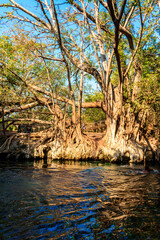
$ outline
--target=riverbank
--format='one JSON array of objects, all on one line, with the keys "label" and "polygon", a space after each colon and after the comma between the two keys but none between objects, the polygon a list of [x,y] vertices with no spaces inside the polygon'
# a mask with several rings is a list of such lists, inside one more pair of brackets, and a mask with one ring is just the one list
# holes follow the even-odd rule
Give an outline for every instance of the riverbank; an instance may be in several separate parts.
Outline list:
[{"label": "riverbank", "polygon": [[114,146],[109,147],[107,144],[107,141],[105,137],[105,133],[91,133],[84,132],[82,135],[80,140],[75,139],[73,142],[65,141],[59,137],[55,138],[52,133],[51,129],[46,131],[42,131],[38,133],[25,133],[7,132],[6,136],[1,135],[0,146],[0,157],[3,158],[28,159],[48,159],[55,160],[53,159],[74,160],[88,160],[96,161],[96,160],[104,162],[125,163],[129,162],[136,163],[143,163],[144,158],[151,162],[157,161],[159,162],[158,150],[153,157],[153,148],[148,150],[146,145],[137,143],[132,141],[124,142],[116,142]]}]

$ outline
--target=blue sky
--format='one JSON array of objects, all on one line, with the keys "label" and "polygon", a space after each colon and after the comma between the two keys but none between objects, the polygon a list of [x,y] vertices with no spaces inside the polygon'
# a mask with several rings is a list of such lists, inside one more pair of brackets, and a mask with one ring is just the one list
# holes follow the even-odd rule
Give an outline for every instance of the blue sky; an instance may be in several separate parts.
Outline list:
[{"label": "blue sky", "polygon": [[[8,23],[4,24],[4,22],[0,22],[0,33],[2,34],[3,31],[7,31],[7,30],[10,26],[10,24]],[[5,12],[12,10],[10,8],[6,9],[7,8],[0,7],[0,16],[3,16]],[[27,2],[26,5],[28,8],[28,10],[30,6],[33,6],[33,3],[36,1],[32,0],[26,0],[28,1],[24,1]],[[10,2],[7,0],[0,0],[0,4],[4,4]],[[25,2],[22,0],[20,0],[16,2],[20,3],[24,3]]]},{"label": "blue sky", "polygon": [[[35,13],[35,15],[37,11],[38,12],[39,7],[37,8],[36,9],[37,3],[35,0],[15,0],[15,1],[23,6],[30,11]],[[4,23],[4,21],[0,21],[0,35],[4,34],[2,33],[9,35],[9,29],[13,28],[12,27],[12,22],[10,22]],[[64,3],[66,3],[66,0],[54,0],[55,4],[55,5],[61,9],[65,10],[69,5]],[[0,16],[3,16],[4,14],[4,12],[10,11],[13,9],[9,8],[8,9],[0,7]],[[93,90],[94,91],[99,87],[97,86],[99,85],[95,84],[95,81],[91,81]],[[0,4],[8,3],[10,1],[6,0],[0,0]],[[31,29],[30,28],[26,26],[25,29],[27,30]],[[50,2],[50,0],[47,1]],[[23,14],[24,16],[24,13]]]},{"label": "blue sky", "polygon": [[[21,4],[29,10],[35,13],[36,13],[37,8],[36,10],[37,2],[34,0],[14,0],[19,4]],[[5,30],[6,32],[9,27],[10,27],[10,23],[8,23],[4,24],[4,22],[0,22],[0,34],[2,34]],[[67,4],[64,3],[67,1],[63,0],[56,0],[54,1],[55,3],[58,7],[63,9],[67,7]],[[0,7],[0,17],[4,15],[4,13],[11,10],[10,8],[6,9],[7,8]],[[0,0],[0,4],[4,4],[9,2],[9,0]],[[50,2],[49,0],[48,2]]]},{"label": "blue sky", "polygon": [[[35,0],[14,0],[18,3],[24,5],[24,7],[25,7],[29,10],[35,13],[39,11],[38,10],[39,8],[36,9],[37,3]],[[4,21],[2,22],[0,22],[0,35],[4,32],[5,32],[12,26],[11,24],[13,23],[9,22],[5,24],[4,25]],[[65,10],[66,6],[67,8],[66,0],[54,0],[55,4],[59,6],[59,8]],[[0,8],[0,15],[1,17],[4,13],[4,11],[9,11],[10,9],[6,10],[8,9]],[[0,4],[6,3],[10,1],[8,0],[0,0]],[[29,28],[27,27],[24,29],[28,30]],[[138,23],[139,23],[139,17],[137,22]],[[138,26],[139,28],[139,24],[136,24]],[[50,0],[47,1],[50,2]]]}]

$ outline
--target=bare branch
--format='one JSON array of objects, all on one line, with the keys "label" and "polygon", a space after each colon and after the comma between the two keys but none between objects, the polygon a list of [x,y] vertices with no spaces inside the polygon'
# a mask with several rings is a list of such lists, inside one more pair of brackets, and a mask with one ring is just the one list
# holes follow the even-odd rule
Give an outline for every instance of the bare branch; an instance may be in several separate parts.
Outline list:
[{"label": "bare branch", "polygon": [[[19,107],[13,107],[10,109],[5,109],[4,112],[5,115],[16,112],[21,112],[23,110],[29,109],[39,105],[38,101],[36,101],[31,103],[23,105],[22,105]],[[1,114],[1,110],[0,112]]]},{"label": "bare branch", "polygon": [[50,121],[46,121],[38,119],[26,118],[11,118],[4,121],[7,122],[12,122],[8,125],[11,125],[11,123],[14,124],[12,123],[19,122],[29,122],[43,124],[51,125],[54,124]]},{"label": "bare branch", "polygon": [[45,17],[49,23],[51,28],[52,28],[52,26],[51,22],[46,13],[41,0],[36,0],[40,5],[42,11]]},{"label": "bare branch", "polygon": [[125,7],[127,0],[123,0],[122,6],[118,17],[118,21],[120,22],[124,12]]},{"label": "bare branch", "polygon": [[116,17],[114,10],[113,5],[111,0],[107,0],[107,2],[109,10],[110,15],[114,24],[117,25],[118,21],[118,19]]},{"label": "bare branch", "polygon": [[64,60],[62,59],[50,57],[48,56],[49,57],[46,56],[38,55],[36,56],[47,60],[55,61],[64,62]]},{"label": "bare branch", "polygon": [[48,24],[43,20],[36,15],[25,8],[23,7],[19,4],[13,0],[10,0],[10,3],[11,1],[14,5],[13,6],[21,10],[26,13],[26,14],[30,16],[36,20],[48,29],[50,29],[50,25]]},{"label": "bare branch", "polygon": [[[83,13],[83,8],[82,8],[74,1],[72,1],[72,5],[76,7],[78,11],[81,11],[79,12]],[[94,17],[90,14],[87,12],[86,11],[86,15],[88,19],[89,19],[94,23],[96,23],[96,21]],[[100,24],[101,29],[105,31],[107,33],[112,37],[114,36],[110,33],[110,31],[104,26],[106,25]]]}]

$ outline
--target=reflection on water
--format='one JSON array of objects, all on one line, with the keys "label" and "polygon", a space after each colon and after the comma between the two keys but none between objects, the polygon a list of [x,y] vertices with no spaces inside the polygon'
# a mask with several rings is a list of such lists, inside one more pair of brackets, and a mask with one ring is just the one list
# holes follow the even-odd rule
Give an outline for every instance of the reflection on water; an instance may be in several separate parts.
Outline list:
[{"label": "reflection on water", "polygon": [[159,239],[160,213],[160,176],[159,172],[155,170],[152,174],[142,174],[142,166],[121,166],[96,163],[76,162],[71,161],[63,162],[58,161],[47,164],[42,161],[31,163],[21,163],[14,164],[2,162],[0,164],[0,239],[67,239],[155,239]]}]

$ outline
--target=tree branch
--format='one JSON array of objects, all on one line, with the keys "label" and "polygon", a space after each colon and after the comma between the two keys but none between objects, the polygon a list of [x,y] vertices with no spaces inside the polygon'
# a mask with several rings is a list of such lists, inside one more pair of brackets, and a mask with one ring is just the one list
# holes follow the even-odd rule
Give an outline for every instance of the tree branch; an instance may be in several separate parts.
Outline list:
[{"label": "tree branch", "polygon": [[[49,121],[47,121],[36,119],[34,119],[30,118],[32,119],[27,118],[29,119],[25,118],[16,118],[14,119],[13,118],[5,120],[5,122],[10,122],[14,123],[15,122],[20,122],[18,121],[22,122],[22,121],[26,122],[27,120],[27,122],[38,123],[43,124],[52,125],[53,123]],[[10,123],[9,125],[11,125]]]},{"label": "tree branch", "polygon": [[[13,107],[10,109],[6,109],[4,110],[4,114],[7,115],[11,113],[18,112],[22,111],[23,110],[29,109],[39,105],[39,102],[37,101],[33,102],[28,104],[22,105],[19,107],[14,107],[13,109]],[[2,111],[0,111],[0,116],[1,118]]]},{"label": "tree branch", "polygon": [[122,6],[118,17],[118,21],[120,22],[123,15],[123,14],[127,0],[123,0]]},{"label": "tree branch", "polygon": [[[79,10],[82,14],[83,12],[83,8],[82,8],[74,1],[73,0],[71,4],[77,8],[77,10]],[[96,23],[96,21],[94,17],[92,15],[85,11],[86,13],[87,18],[89,19],[94,23]],[[105,31],[107,33],[112,37],[114,36],[110,33],[110,31],[104,26],[106,25],[100,24],[101,29]]]},{"label": "tree branch", "polygon": [[36,15],[25,8],[23,7],[19,4],[13,0],[10,0],[10,3],[11,1],[14,5],[12,6],[15,7],[26,13],[26,14],[30,16],[46,27],[48,29],[50,29],[50,25],[49,25],[43,20]]}]

